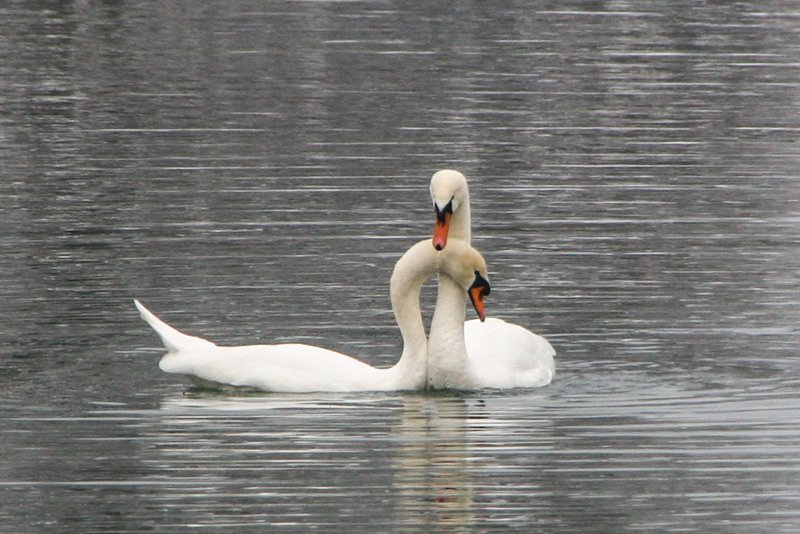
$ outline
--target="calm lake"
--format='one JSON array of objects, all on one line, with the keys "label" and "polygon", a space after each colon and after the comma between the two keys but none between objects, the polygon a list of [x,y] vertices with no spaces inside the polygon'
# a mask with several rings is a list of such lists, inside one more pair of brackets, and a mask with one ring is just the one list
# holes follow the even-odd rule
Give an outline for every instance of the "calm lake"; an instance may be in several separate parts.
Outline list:
[{"label": "calm lake", "polygon": [[[794,2],[586,1],[554,2],[240,1],[3,2],[0,11],[0,532],[674,532],[794,533],[800,529],[800,5]],[[161,343],[132,307],[136,297],[175,327],[226,345],[296,341],[324,346],[384,367],[397,361],[402,343],[390,309],[388,284],[394,263],[409,245],[431,234],[433,217],[427,182],[441,168],[458,168],[468,177],[472,195],[473,243],[487,257],[493,286],[487,313],[524,325],[547,338],[557,350],[555,381],[546,388],[502,391],[330,394],[225,393],[193,389],[185,378],[160,372]],[[424,288],[423,305],[429,319],[436,293],[434,282]]]}]

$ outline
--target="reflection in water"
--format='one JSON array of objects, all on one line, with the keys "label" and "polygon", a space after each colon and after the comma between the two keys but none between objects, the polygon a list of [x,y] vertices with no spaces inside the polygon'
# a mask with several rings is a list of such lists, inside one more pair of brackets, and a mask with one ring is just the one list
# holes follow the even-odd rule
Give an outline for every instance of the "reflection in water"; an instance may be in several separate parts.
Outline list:
[{"label": "reflection in water", "polygon": [[378,531],[473,531],[496,527],[524,530],[532,525],[559,525],[560,530],[617,532],[635,524],[645,531],[695,530],[712,525],[748,532],[769,513],[770,531],[793,532],[800,498],[797,476],[799,401],[788,389],[798,386],[796,379],[770,376],[739,378],[739,384],[705,385],[647,372],[610,367],[605,375],[594,369],[571,373],[545,390],[451,396],[442,394],[278,395],[227,396],[214,393],[165,390],[159,409],[132,409],[122,404],[100,404],[78,416],[29,415],[0,421],[4,454],[0,466],[0,502],[14,503],[13,531],[67,524],[74,530],[126,531],[171,526],[246,528],[266,526],[303,529]]},{"label": "reflection in water", "polygon": [[[245,512],[235,520],[239,527],[258,523],[269,510],[271,524],[303,523],[303,518],[328,507],[346,509],[353,524],[425,531],[459,531],[494,524],[509,527],[528,525],[553,515],[554,499],[561,495],[559,476],[551,475],[554,449],[553,424],[544,416],[530,417],[531,397],[522,397],[523,402],[502,402],[490,408],[494,400],[446,395],[359,396],[255,395],[251,397],[228,397],[215,394],[195,394],[165,399],[159,414],[158,432],[147,434],[153,456],[146,461],[158,481],[164,477],[181,482],[174,490],[166,486],[156,501],[177,508],[213,510],[214,517],[228,514],[230,506],[245,506]],[[254,497],[245,503],[228,499],[245,492]],[[214,523],[212,516],[193,518],[199,524]]]},{"label": "reflection in water", "polygon": [[[237,481],[236,471],[247,470],[245,478],[258,485],[260,498],[251,504],[254,509],[270,509],[272,524],[296,520],[322,506],[345,506],[358,517],[352,519],[372,524],[430,529],[468,527],[474,523],[473,455],[469,436],[470,406],[480,406],[458,397],[408,395],[389,400],[382,396],[370,400],[357,397],[323,399],[303,396],[234,398],[203,394],[199,396],[166,398],[162,406],[160,432],[149,437],[158,452],[156,460],[159,475],[182,480],[179,499],[184,505],[230,494]],[[392,514],[386,515],[386,506],[376,509],[370,500],[381,495],[390,496]],[[204,475],[198,479],[193,476],[194,466],[202,466]],[[354,456],[343,463],[342,452],[352,449]],[[161,497],[169,502],[179,497],[170,492]],[[257,523],[258,514],[249,509],[247,517]],[[343,487],[349,487],[353,497],[339,494]],[[267,478],[252,481],[253,473],[263,473]],[[224,501],[214,513],[226,513]],[[344,486],[336,482],[341,476],[348,480]],[[349,425],[339,426],[342,418],[348,419]],[[295,502],[295,512],[285,499]],[[240,518],[237,525],[249,524]],[[360,503],[344,503],[352,498]],[[194,518],[202,525],[204,518]]]},{"label": "reflection in water", "polygon": [[393,434],[398,446],[393,463],[394,475],[392,482],[397,496],[398,524],[419,525],[421,517],[435,532],[444,527],[471,527],[474,521],[474,491],[472,473],[474,459],[470,455],[468,431],[468,407],[466,401],[458,397],[431,396],[405,397],[401,412],[402,418],[393,429]]}]

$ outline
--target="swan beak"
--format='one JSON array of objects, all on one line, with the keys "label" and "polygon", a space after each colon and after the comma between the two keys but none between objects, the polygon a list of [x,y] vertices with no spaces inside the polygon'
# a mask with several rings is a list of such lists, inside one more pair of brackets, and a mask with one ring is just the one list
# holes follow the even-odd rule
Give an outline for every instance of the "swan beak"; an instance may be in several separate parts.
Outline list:
[{"label": "swan beak", "polygon": [[484,297],[490,294],[491,289],[488,281],[476,271],[475,274],[475,279],[468,291],[469,296],[473,306],[481,322],[485,321],[486,315]]},{"label": "swan beak", "polygon": [[436,250],[443,250],[446,245],[450,226],[451,219],[453,214],[452,199],[441,211],[436,203],[434,207],[436,218],[434,228],[433,245]]}]

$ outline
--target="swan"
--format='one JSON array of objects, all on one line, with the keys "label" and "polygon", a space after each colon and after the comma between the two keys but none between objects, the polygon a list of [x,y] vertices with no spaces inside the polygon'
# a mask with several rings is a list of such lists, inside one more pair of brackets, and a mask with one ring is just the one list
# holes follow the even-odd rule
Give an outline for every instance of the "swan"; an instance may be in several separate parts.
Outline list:
[{"label": "swan", "polygon": [[421,315],[419,298],[422,285],[436,271],[446,272],[454,288],[458,286],[462,303],[461,318],[465,312],[463,307],[467,291],[481,320],[485,320],[485,306],[483,298],[490,290],[485,262],[479,253],[462,241],[453,239],[445,251],[436,251],[428,238],[415,244],[397,261],[390,282],[390,295],[392,306],[403,340],[403,350],[399,361],[391,368],[376,368],[344,354],[319,347],[301,344],[287,344],[223,347],[201,338],[184,334],[163,322],[138,301],[133,300],[141,316],[160,336],[167,351],[158,364],[164,372],[189,375],[197,384],[250,387],[266,391],[280,392],[412,390],[425,388],[426,379],[427,341]]},{"label": "swan", "polygon": [[[436,389],[459,389],[537,387],[549,384],[555,375],[554,349],[546,339],[518,325],[494,317],[483,321],[471,320],[464,322],[465,300],[453,278],[443,271],[438,275],[438,294],[428,342],[428,359],[427,386]],[[471,237],[471,217],[469,193],[466,178],[458,171],[446,169],[437,172],[431,177],[430,192],[435,214],[433,245],[436,250],[447,250],[452,243],[458,241],[469,244]]]}]

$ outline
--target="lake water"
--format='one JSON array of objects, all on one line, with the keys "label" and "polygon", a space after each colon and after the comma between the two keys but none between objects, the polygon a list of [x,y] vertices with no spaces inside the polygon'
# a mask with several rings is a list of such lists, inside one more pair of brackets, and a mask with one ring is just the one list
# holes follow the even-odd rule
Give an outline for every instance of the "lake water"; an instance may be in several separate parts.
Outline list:
[{"label": "lake water", "polygon": [[[797,532],[800,522],[800,8],[795,2],[618,2],[288,2],[5,2],[0,8],[0,526],[3,532],[283,531],[438,532]],[[401,344],[389,307],[388,281],[394,262],[409,245],[431,233],[433,217],[426,186],[433,171],[460,168],[471,181],[474,243],[487,257],[493,284],[488,313],[525,325],[548,338],[557,350],[557,377],[551,386],[534,390],[382,394],[230,394],[192,390],[185,379],[159,371],[160,342],[132,308],[135,296],[176,327],[227,344],[294,341],[322,345],[385,366],[397,360]],[[432,309],[434,285],[425,290],[424,306]]]}]

